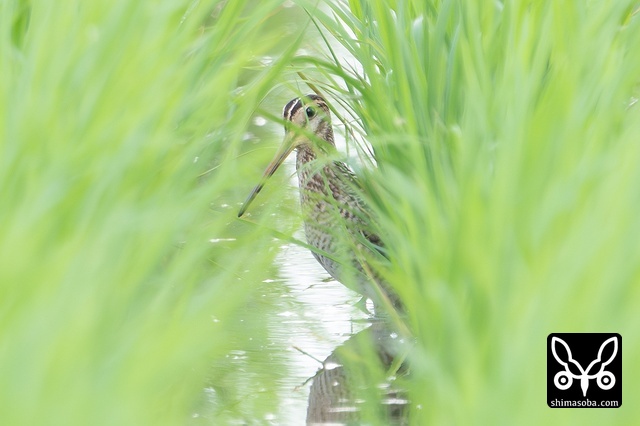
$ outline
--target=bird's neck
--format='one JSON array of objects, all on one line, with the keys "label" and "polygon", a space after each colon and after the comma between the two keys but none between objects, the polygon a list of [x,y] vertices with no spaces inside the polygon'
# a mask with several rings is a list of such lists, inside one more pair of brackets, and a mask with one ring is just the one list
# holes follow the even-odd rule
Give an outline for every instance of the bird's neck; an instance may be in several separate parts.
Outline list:
[{"label": "bird's neck", "polygon": [[[297,153],[296,160],[296,168],[300,184],[303,190],[311,189],[310,186],[319,185],[326,179],[331,177],[333,173],[326,173],[331,161],[323,165],[319,164],[316,160],[330,155],[335,149],[333,132],[329,124],[317,132],[319,138],[323,139],[327,143],[309,141],[299,144],[296,148]],[[322,177],[321,174],[330,175]],[[320,148],[319,143],[323,145]]]},{"label": "bird's neck", "polygon": [[335,148],[333,131],[330,123],[323,122],[316,132],[317,137],[326,143],[318,142],[313,142],[309,140],[304,143],[299,144],[296,148],[297,154],[297,160],[296,162],[298,171],[304,164],[317,160],[319,152],[321,154],[331,153]]},{"label": "bird's neck", "polygon": [[304,165],[313,161],[317,159],[317,155],[312,146],[310,141],[309,143],[301,144],[296,147],[296,169],[299,170],[304,167]]}]

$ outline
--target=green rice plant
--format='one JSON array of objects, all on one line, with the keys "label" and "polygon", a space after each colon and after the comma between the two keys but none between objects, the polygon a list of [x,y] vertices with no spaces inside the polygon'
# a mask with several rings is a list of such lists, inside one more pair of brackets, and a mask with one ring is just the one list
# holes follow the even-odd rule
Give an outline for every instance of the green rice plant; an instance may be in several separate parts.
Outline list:
[{"label": "green rice plant", "polygon": [[[630,401],[617,410],[551,410],[545,406],[545,341],[550,332],[619,332],[623,338],[623,400],[631,401],[638,388],[638,333],[634,322],[639,290],[638,207],[638,88],[640,35],[634,1],[498,2],[397,0],[333,2],[307,8],[320,33],[305,40],[298,29],[291,31],[277,1],[145,1],[0,0],[0,376],[1,424],[211,424],[267,422],[280,401],[273,384],[287,369],[284,358],[265,351],[271,306],[256,295],[256,286],[273,272],[272,234],[263,226],[237,221],[235,205],[246,195],[268,153],[249,157],[243,141],[256,108],[272,111],[271,92],[278,95],[284,82],[301,91],[304,82],[291,83],[299,70],[336,105],[346,106],[347,140],[368,141],[376,160],[356,168],[367,188],[392,262],[386,276],[406,303],[408,331],[399,337],[416,342],[406,356],[410,375],[397,378],[411,402],[410,424],[632,423],[639,413]],[[362,348],[349,366],[368,400],[382,397],[376,386],[399,368],[379,366],[373,348]],[[369,424],[384,423],[380,408],[371,403],[362,415]],[[300,44],[326,51],[328,56],[292,56]],[[241,346],[245,358],[232,363],[227,356]],[[296,223],[282,225],[290,233]]]},{"label": "green rice plant", "polygon": [[[333,1],[311,14],[327,44],[325,56],[298,57],[296,63],[301,72],[313,72],[312,83],[346,106],[357,122],[353,126],[372,146],[377,167],[362,171],[393,263],[388,277],[406,303],[410,336],[417,343],[407,359],[411,373],[405,384],[412,404],[410,424],[629,424],[639,417],[638,408],[630,402],[615,410],[551,410],[546,405],[546,337],[551,332],[619,332],[623,338],[623,400],[629,401],[638,392],[640,347],[635,319],[640,294],[638,198],[640,113],[637,102],[640,67],[640,31],[636,1],[559,2],[555,1],[366,1]],[[352,57],[345,60],[336,43]]]},{"label": "green rice plant", "polygon": [[[241,197],[239,184],[251,171],[238,165],[242,139],[256,106],[272,87],[295,46],[296,34],[286,33],[273,20],[281,5],[275,1],[141,1],[8,0],[0,2],[0,193],[2,197],[0,216],[0,423],[8,425],[183,424],[204,411],[212,418],[259,415],[274,405],[275,392],[264,392],[254,403],[251,414],[240,412],[247,408],[207,403],[206,386],[217,403],[241,386],[243,392],[257,394],[257,381],[224,381],[212,368],[224,362],[239,333],[255,333],[257,342],[265,336],[260,324],[238,324],[238,313],[255,303],[249,294],[268,273],[274,253],[262,227],[234,227],[235,209],[228,207]],[[263,54],[276,57],[270,67],[257,66]],[[260,366],[244,365],[248,375]],[[272,361],[268,371],[278,370]]]}]

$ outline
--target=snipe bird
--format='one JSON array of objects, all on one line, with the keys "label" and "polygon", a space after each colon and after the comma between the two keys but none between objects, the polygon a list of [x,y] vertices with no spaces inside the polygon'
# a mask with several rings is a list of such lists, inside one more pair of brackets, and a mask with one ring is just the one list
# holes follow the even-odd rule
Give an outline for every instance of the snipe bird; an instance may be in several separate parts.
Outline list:
[{"label": "snipe bird", "polygon": [[293,150],[297,152],[296,165],[306,240],[317,250],[312,250],[313,255],[331,276],[374,302],[374,306],[382,305],[399,307],[399,300],[367,261],[381,255],[383,244],[379,237],[371,231],[371,212],[359,194],[361,189],[355,176],[343,162],[331,160],[336,151],[329,109],[325,100],[319,96],[311,94],[304,97],[291,100],[284,108],[285,138],[277,153],[264,172],[262,179],[249,195],[238,214],[240,218],[267,181]]}]

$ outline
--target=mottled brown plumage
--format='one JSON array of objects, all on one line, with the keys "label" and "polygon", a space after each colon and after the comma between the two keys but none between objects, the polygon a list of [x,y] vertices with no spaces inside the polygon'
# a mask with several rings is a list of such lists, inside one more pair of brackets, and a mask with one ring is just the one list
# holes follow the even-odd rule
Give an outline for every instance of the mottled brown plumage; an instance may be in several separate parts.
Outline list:
[{"label": "mottled brown plumage", "polygon": [[239,212],[240,217],[266,181],[290,153],[295,149],[297,153],[296,164],[305,232],[308,243],[315,248],[313,255],[331,276],[361,294],[372,299],[376,305],[386,300],[398,308],[399,302],[388,286],[370,265],[371,260],[381,254],[382,242],[371,230],[372,215],[360,195],[361,190],[356,178],[345,164],[331,159],[335,149],[329,109],[324,99],[315,94],[291,100],[283,110],[286,136],[282,146],[272,162],[265,171],[262,182],[254,188]]}]

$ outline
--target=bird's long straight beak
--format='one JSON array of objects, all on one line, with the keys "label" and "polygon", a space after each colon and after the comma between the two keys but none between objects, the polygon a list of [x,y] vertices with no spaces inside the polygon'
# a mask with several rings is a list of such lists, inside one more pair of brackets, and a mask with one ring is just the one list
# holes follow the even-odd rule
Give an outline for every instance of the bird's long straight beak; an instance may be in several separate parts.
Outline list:
[{"label": "bird's long straight beak", "polygon": [[291,132],[286,135],[278,151],[264,172],[259,184],[255,186],[243,204],[237,216],[241,218],[246,211],[248,207],[261,190],[269,177],[271,177],[278,168],[293,150],[295,146],[294,142],[295,138],[295,134]]}]

